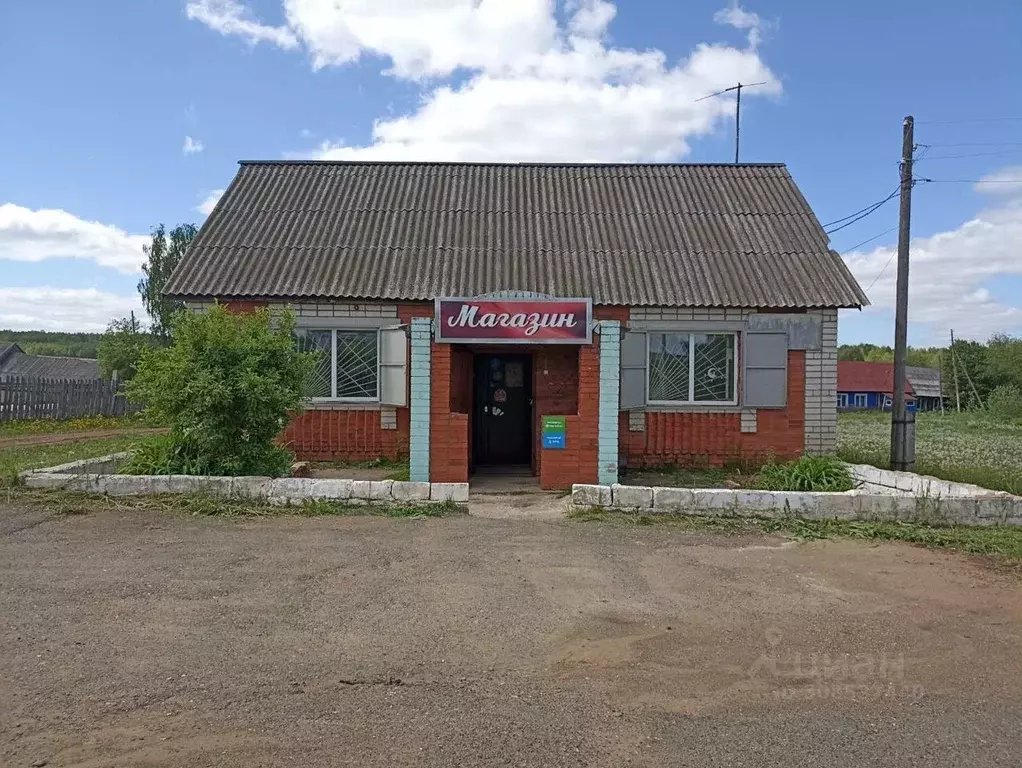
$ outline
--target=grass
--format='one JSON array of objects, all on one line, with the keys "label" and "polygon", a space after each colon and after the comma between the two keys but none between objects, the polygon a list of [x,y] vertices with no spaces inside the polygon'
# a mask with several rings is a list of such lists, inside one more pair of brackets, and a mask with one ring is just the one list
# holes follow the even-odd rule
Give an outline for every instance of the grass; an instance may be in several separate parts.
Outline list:
[{"label": "grass", "polygon": [[[1022,495],[1022,424],[999,420],[986,413],[918,413],[916,419],[916,472],[947,480],[975,484],[986,488]],[[875,412],[841,413],[839,419],[838,456],[848,462],[869,464],[889,469],[890,414]]]},{"label": "grass", "polygon": [[627,471],[622,478],[623,484],[694,488],[740,488],[754,490],[773,490],[838,492],[852,490],[854,483],[844,464],[832,456],[805,456],[793,461],[756,466],[747,462],[718,467],[685,467],[669,466],[653,469]]},{"label": "grass", "polygon": [[311,500],[301,504],[275,505],[259,500],[229,499],[203,494],[173,494],[117,497],[69,492],[19,489],[8,491],[21,501],[45,506],[65,515],[86,514],[111,510],[167,513],[206,517],[241,518],[291,516],[310,517],[347,516],[372,516],[415,519],[446,517],[464,513],[466,508],[454,502],[439,502],[423,504],[380,503],[358,504],[346,501],[324,500]]},{"label": "grass", "polygon": [[686,530],[707,531],[728,535],[743,535],[769,533],[781,533],[792,539],[803,541],[838,538],[862,540],[902,541],[930,548],[949,549],[973,554],[995,556],[1022,563],[1022,527],[931,526],[915,523],[824,520],[808,520],[797,518],[760,518],[675,515],[638,515],[595,507],[575,510],[568,513],[569,519],[581,522],[614,522],[629,525],[657,525]]},{"label": "grass", "polygon": [[380,457],[372,460],[354,461],[309,461],[310,469],[390,469],[385,479],[399,481],[409,481],[409,465],[407,460],[394,461],[385,457]]},{"label": "grass", "polygon": [[91,458],[127,450],[134,446],[140,439],[136,436],[118,436],[120,437],[101,438],[54,444],[31,445],[9,448],[0,448],[0,487],[9,487],[16,484],[18,473],[25,470],[52,466],[81,459]]},{"label": "grass", "polygon": [[58,434],[102,430],[143,428],[148,426],[139,415],[117,417],[95,416],[67,420],[47,419],[40,419],[9,421],[0,422],[0,438],[15,437],[31,435]]}]

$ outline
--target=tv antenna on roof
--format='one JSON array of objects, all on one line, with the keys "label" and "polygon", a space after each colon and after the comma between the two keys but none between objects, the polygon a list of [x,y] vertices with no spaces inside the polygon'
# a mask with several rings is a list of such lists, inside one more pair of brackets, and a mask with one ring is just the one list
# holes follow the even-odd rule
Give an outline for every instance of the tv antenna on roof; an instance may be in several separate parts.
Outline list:
[{"label": "tv antenna on roof", "polygon": [[740,135],[740,116],[741,94],[742,89],[759,86],[766,85],[766,81],[749,84],[743,84],[739,82],[737,85],[700,98],[694,101],[698,102],[712,98],[734,91],[736,92],[735,157],[735,163],[739,163]]}]

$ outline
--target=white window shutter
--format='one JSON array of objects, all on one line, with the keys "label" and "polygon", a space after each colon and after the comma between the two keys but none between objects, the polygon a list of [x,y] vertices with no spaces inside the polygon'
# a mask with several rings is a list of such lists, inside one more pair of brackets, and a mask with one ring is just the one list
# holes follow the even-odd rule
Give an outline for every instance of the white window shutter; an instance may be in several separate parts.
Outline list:
[{"label": "white window shutter", "polygon": [[744,376],[742,381],[743,403],[744,407],[767,408],[782,408],[786,406],[788,335],[786,331],[774,332],[747,331],[744,335],[744,346],[742,351]]},{"label": "white window shutter", "polygon": [[381,405],[407,406],[407,374],[408,342],[406,329],[402,326],[384,328],[380,329],[380,340],[379,371],[380,383],[379,388]]},{"label": "white window shutter", "polygon": [[646,334],[641,332],[627,331],[623,335],[621,345],[620,404],[620,410],[630,410],[644,407],[646,403],[647,355],[647,341]]}]

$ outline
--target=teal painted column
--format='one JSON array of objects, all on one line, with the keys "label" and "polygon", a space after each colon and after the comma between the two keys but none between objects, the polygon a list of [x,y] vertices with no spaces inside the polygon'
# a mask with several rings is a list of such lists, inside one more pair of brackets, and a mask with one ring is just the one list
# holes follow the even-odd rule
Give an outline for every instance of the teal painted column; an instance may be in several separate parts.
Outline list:
[{"label": "teal painted column", "polygon": [[619,321],[600,320],[599,374],[598,482],[602,485],[610,485],[618,482],[618,460],[619,456],[618,435],[621,352],[621,325]]},{"label": "teal painted column", "polygon": [[409,480],[415,482],[430,482],[430,384],[431,362],[431,320],[427,318],[413,318],[411,322],[410,415]]}]

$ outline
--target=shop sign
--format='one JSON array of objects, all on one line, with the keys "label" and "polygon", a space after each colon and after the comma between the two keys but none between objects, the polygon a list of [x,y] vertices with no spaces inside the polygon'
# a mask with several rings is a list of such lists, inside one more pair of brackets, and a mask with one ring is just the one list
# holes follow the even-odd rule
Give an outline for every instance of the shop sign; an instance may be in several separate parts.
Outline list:
[{"label": "shop sign", "polygon": [[592,339],[592,304],[590,299],[494,299],[436,298],[437,343],[529,344],[589,344]]}]

